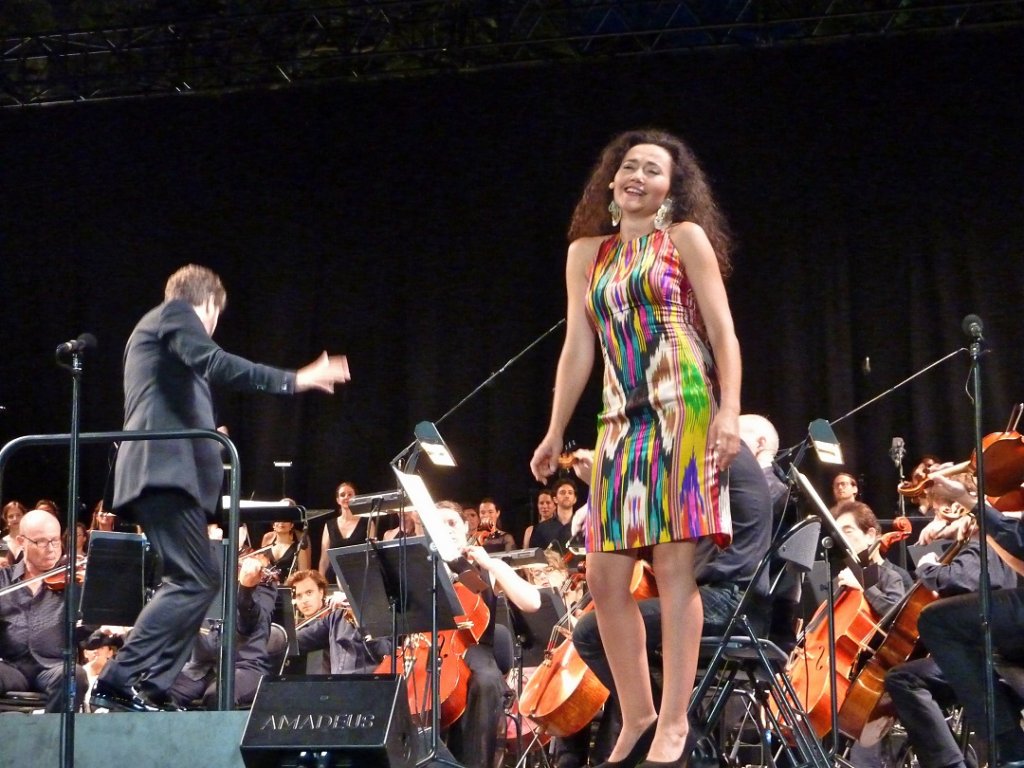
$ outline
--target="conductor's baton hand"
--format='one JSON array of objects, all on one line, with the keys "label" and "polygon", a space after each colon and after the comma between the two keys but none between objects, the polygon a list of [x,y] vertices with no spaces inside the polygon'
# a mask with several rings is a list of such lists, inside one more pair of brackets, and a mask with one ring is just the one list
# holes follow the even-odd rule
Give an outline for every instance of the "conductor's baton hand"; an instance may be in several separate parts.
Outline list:
[{"label": "conductor's baton hand", "polygon": [[305,366],[297,371],[295,381],[295,392],[302,392],[315,389],[330,393],[334,393],[335,384],[344,384],[351,379],[347,357],[343,355],[329,356],[325,350],[315,361]]}]

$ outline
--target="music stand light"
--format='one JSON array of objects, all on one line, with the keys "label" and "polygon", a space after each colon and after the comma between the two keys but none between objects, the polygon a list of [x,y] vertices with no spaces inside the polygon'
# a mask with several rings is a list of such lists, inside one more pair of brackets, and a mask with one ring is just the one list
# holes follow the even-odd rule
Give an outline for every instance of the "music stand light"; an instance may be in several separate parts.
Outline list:
[{"label": "music stand light", "polygon": [[817,457],[823,463],[840,465],[844,463],[843,455],[839,441],[828,421],[824,419],[816,419],[809,424],[808,432]]},{"label": "music stand light", "polygon": [[432,463],[438,466],[444,466],[453,467],[457,466],[453,456],[434,423],[427,421],[422,421],[415,426],[414,434],[420,450],[428,456]]}]

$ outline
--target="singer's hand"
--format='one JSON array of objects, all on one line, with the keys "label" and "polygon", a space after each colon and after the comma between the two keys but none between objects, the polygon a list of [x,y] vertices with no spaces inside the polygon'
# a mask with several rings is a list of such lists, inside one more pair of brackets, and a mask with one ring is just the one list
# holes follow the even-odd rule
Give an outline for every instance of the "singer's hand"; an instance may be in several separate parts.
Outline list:
[{"label": "singer's hand", "polygon": [[530,463],[531,472],[537,481],[542,482],[555,473],[558,467],[558,459],[561,453],[562,437],[548,433],[536,449]]},{"label": "singer's hand", "polygon": [[296,374],[295,385],[295,392],[301,392],[316,389],[330,393],[334,392],[335,384],[344,384],[351,379],[347,357],[343,355],[337,356],[329,356],[325,350],[315,361],[298,370]]}]

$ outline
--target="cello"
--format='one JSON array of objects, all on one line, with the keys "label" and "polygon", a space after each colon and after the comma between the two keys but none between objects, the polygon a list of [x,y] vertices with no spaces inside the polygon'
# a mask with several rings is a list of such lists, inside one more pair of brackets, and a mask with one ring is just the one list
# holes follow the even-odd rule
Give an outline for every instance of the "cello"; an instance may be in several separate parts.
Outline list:
[{"label": "cello", "polygon": [[[396,654],[399,674],[406,678],[408,702],[413,721],[421,725],[429,724],[432,707],[432,698],[430,694],[431,667],[435,658],[440,665],[438,676],[439,720],[442,727],[448,727],[463,715],[466,710],[470,670],[463,657],[467,649],[479,641],[490,622],[490,611],[480,594],[475,594],[459,581],[453,585],[465,615],[455,617],[458,627],[453,630],[438,631],[438,644],[435,652],[429,635],[420,633],[408,635]],[[376,674],[390,674],[392,661],[389,655],[384,657],[376,669]]]},{"label": "cello", "polygon": [[[923,655],[918,630],[918,620],[923,609],[939,598],[937,593],[924,587],[919,579],[892,612],[894,616],[882,642],[856,675],[838,712],[839,731],[867,746],[873,746],[886,735],[895,721],[895,713],[885,693],[884,682],[886,673],[895,666]],[[942,566],[950,564],[968,542],[959,541],[944,552],[939,562]],[[964,514],[968,511],[960,507]]]},{"label": "cello", "polygon": [[[556,627],[544,660],[527,682],[519,699],[519,711],[536,724],[544,734],[562,737],[572,735],[590,723],[608,698],[609,692],[580,657],[570,638],[553,648],[554,640],[563,633]],[[658,596],[651,567],[639,559],[635,564],[630,586],[634,598],[639,600]],[[585,612],[593,609],[593,602],[581,610]]]},{"label": "cello", "polygon": [[[810,725],[819,737],[827,736],[832,730],[832,689],[835,688],[837,707],[841,708],[850,688],[853,670],[865,652],[870,651],[872,641],[881,628],[881,623],[860,589],[844,587],[834,600],[834,610],[830,621],[827,602],[821,604],[806,627],[801,643],[793,650],[784,672],[796,693],[796,701],[807,714]],[[892,532],[884,534],[875,545],[883,554],[892,543],[909,536],[909,521],[903,518],[905,523]],[[834,681],[829,656],[829,633],[835,633]],[[769,709],[777,719],[780,714],[774,702],[770,702]]]}]

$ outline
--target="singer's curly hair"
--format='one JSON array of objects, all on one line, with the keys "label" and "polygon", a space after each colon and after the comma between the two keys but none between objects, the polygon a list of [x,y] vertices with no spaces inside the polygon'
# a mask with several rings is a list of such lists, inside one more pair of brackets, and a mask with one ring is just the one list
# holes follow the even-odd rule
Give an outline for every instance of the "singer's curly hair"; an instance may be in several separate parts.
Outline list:
[{"label": "singer's curly hair", "polygon": [[226,291],[219,276],[211,270],[205,267],[193,264],[189,264],[179,269],[169,277],[165,287],[164,301],[181,300],[195,306],[201,306],[212,296],[215,306],[222,311],[226,308]]},{"label": "singer's curly hair", "polygon": [[717,256],[722,277],[728,276],[732,270],[731,254],[732,240],[728,225],[714,198],[702,168],[689,146],[676,136],[660,129],[639,129],[619,134],[605,147],[593,169],[574,211],[568,232],[570,242],[582,237],[612,234],[615,230],[611,223],[607,208],[612,198],[609,186],[629,149],[640,144],[654,144],[666,150],[672,159],[671,179],[669,195],[674,201],[671,213],[671,222],[692,221],[703,228]]}]

